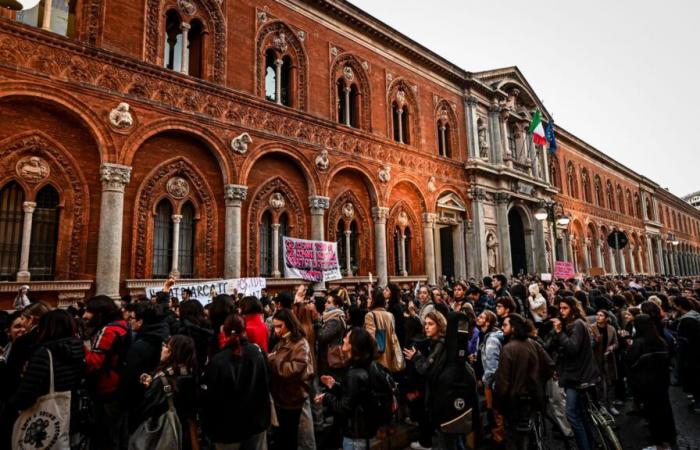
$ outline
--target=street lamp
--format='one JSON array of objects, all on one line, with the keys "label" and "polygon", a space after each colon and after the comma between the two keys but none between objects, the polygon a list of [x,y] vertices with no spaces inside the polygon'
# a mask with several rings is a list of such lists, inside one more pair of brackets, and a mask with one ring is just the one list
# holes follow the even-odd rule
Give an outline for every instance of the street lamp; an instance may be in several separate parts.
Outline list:
[{"label": "street lamp", "polygon": [[667,241],[674,246],[678,246],[679,245],[679,241],[676,239],[674,234],[669,232],[668,234]]},{"label": "street lamp", "polygon": [[25,10],[33,8],[40,3],[40,0],[0,0],[0,8],[5,8],[16,11]]},{"label": "street lamp", "polygon": [[[549,221],[552,227],[551,234],[553,240],[556,239],[556,228],[558,227],[567,228],[570,222],[570,218],[564,211],[563,206],[559,203],[549,200],[542,200],[539,204],[534,216],[539,222]],[[555,259],[557,259],[557,246],[554,240],[553,242],[554,248],[553,248]]]}]

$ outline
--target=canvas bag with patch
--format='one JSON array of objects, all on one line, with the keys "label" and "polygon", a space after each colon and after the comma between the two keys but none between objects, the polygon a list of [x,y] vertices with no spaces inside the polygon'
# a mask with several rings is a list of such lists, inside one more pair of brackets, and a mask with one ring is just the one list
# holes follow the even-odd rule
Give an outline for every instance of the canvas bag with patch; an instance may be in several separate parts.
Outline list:
[{"label": "canvas bag with patch", "polygon": [[12,437],[12,450],[64,450],[70,448],[70,423],[71,391],[55,392],[54,387],[54,372],[52,355],[50,350],[46,349],[49,358],[50,378],[48,394],[39,397],[33,406],[21,412],[14,425]]}]

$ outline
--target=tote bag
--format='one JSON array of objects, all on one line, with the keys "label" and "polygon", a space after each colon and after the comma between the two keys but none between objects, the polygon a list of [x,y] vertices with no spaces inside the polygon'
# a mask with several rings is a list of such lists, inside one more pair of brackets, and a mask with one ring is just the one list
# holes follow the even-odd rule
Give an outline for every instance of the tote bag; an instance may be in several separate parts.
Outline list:
[{"label": "tote bag", "polygon": [[159,375],[161,380],[168,404],[168,409],[160,416],[156,418],[148,418],[140,425],[130,437],[128,445],[128,450],[178,450],[182,449],[182,429],[180,421],[175,409],[172,391],[172,387],[167,378],[163,375]]},{"label": "tote bag", "polygon": [[71,391],[59,392],[54,392],[54,375],[52,355],[50,350],[46,349],[49,358],[50,376],[50,384],[48,394],[38,398],[33,406],[21,412],[14,425],[12,437],[12,450],[65,450],[70,448],[70,432],[69,428],[70,422]]}]

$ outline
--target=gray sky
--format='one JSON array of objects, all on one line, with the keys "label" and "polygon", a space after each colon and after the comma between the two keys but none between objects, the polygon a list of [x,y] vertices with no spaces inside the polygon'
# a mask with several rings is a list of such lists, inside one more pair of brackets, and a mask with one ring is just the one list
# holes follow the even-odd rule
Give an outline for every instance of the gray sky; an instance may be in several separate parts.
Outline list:
[{"label": "gray sky", "polygon": [[700,77],[700,0],[577,0],[541,0],[534,2],[519,0],[401,0],[349,0],[354,4],[406,35],[466,70],[477,71],[517,65],[558,124],[620,162],[680,196],[700,189],[700,118],[694,113],[700,105],[700,88],[694,85]]}]

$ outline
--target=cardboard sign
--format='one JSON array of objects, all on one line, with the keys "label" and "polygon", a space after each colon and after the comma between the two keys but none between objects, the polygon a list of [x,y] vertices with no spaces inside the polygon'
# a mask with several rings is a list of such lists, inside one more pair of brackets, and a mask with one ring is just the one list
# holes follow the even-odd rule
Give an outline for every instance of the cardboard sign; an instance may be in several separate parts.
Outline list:
[{"label": "cardboard sign", "polygon": [[338,260],[337,247],[337,243],[333,242],[317,241],[283,237],[284,276],[288,278],[300,278],[305,280],[314,282],[338,280],[342,278]]},{"label": "cardboard sign", "polygon": [[567,279],[575,277],[575,272],[573,262],[563,261],[556,261],[555,264],[554,277],[560,279]]},{"label": "cardboard sign", "polygon": [[[208,281],[196,283],[187,283],[186,280],[182,280],[173,285],[170,290],[171,296],[181,299],[183,290],[188,289],[192,292],[191,299],[195,299],[206,305],[211,302],[214,296],[221,294],[227,294],[232,295],[239,293],[248,296],[250,295],[260,297],[262,289],[266,287],[266,278],[239,278],[233,279]],[[161,291],[163,287],[146,288],[146,297],[150,299],[155,296],[157,292]]]},{"label": "cardboard sign", "polygon": [[541,281],[546,282],[548,282],[552,281],[552,274],[550,273],[542,273],[540,277]]}]

